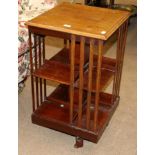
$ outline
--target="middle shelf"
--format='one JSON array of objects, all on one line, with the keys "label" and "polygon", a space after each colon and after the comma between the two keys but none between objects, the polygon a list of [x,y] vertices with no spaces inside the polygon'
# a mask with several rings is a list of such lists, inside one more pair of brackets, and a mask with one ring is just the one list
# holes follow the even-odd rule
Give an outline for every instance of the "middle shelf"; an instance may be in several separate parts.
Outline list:
[{"label": "middle shelf", "polygon": [[[34,70],[33,75],[37,77],[45,79],[54,81],[62,84],[69,85],[70,85],[70,49],[68,48],[64,48],[54,56],[48,60],[45,60],[43,65],[38,68]],[[101,75],[100,86],[100,90],[104,89],[111,80],[114,74],[116,66],[116,61],[115,59],[102,56]],[[76,44],[75,57],[74,77],[75,87],[79,88],[79,67],[80,53],[79,44]],[[85,48],[84,63],[84,84],[83,89],[86,90],[87,90],[88,86],[88,77],[89,57],[89,48],[87,47]],[[97,66],[97,62],[98,56],[95,54],[94,53],[93,60],[92,79],[92,91],[95,92],[96,90],[96,80]]]}]

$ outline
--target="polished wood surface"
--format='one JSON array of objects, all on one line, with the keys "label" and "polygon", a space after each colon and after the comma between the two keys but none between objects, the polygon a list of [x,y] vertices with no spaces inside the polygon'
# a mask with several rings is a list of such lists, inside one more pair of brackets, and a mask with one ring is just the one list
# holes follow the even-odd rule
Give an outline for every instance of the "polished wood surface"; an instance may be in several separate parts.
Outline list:
[{"label": "polished wood surface", "polygon": [[[106,87],[112,79],[114,74],[114,73],[108,70],[104,69],[102,69],[101,72],[101,78],[99,86],[99,91],[101,91],[101,90],[106,88]],[[97,72],[96,74],[97,70],[96,68],[93,68],[92,75],[92,80],[91,84],[92,86],[91,90],[92,92],[96,92],[96,84],[97,78],[96,80]],[[88,90],[90,90],[88,86],[89,76],[89,74],[87,70],[84,74],[84,84],[83,89],[90,91]],[[79,80],[77,80],[75,84],[76,87],[79,87]]]},{"label": "polished wood surface", "polygon": [[[70,101],[68,93],[69,91],[69,86],[61,84],[45,99],[52,102],[56,102],[60,104],[69,104]],[[78,108],[79,98],[79,89],[75,88],[74,95],[74,104],[75,108]],[[84,90],[83,93],[82,104],[85,102],[86,98],[86,93]],[[93,96],[92,99],[93,101]],[[103,96],[102,98],[104,98]]]},{"label": "polished wood surface", "polygon": [[100,84],[101,78],[101,72],[102,58],[103,46],[103,42],[104,41],[100,40],[98,42],[99,51],[98,49],[98,61],[97,65],[96,78],[96,87],[95,92],[96,90],[95,100],[94,115],[94,122],[93,126],[94,124],[93,128],[95,132],[97,128],[97,124],[99,120],[98,121],[99,107],[99,97],[101,82]]},{"label": "polished wood surface", "polygon": [[[34,71],[33,75],[49,80],[53,80],[57,82],[61,82],[61,83],[69,85],[70,83],[70,57],[69,55],[70,49],[63,48],[63,49],[54,56],[49,60],[44,60],[44,64]],[[76,44],[75,57],[75,74],[75,78],[76,80],[79,74],[78,71],[79,71],[79,67],[80,61],[79,63],[80,57],[80,45],[78,44]],[[84,55],[84,63],[85,65],[88,61],[88,52],[85,47],[86,52],[85,50]]]},{"label": "polished wood surface", "polygon": [[[35,70],[33,74],[34,76],[42,78],[48,80],[52,80],[56,82],[58,82],[69,85],[70,83],[70,67],[69,65],[65,65],[59,62],[49,61],[51,60],[46,60],[44,64],[45,65],[42,65],[39,69]],[[77,78],[78,74],[77,70],[74,77]]]},{"label": "polished wood surface", "polygon": [[82,113],[83,107],[82,109],[83,99],[83,85],[84,81],[83,83],[84,77],[83,79],[84,71],[84,58],[85,44],[85,38],[83,37],[81,37],[80,48],[80,57],[79,61],[80,59],[79,72],[79,84],[80,82],[79,89],[79,100],[78,115],[78,127],[81,127],[82,123]]},{"label": "polished wood surface", "polygon": [[61,4],[60,4],[54,8],[31,20],[27,22],[28,27],[29,26],[33,26],[46,29],[59,31],[68,33],[73,34],[80,35],[88,37],[92,37],[94,38],[107,40],[128,18],[130,15],[130,13],[126,11],[114,10],[103,8],[99,8],[82,5],[67,3],[63,3]]},{"label": "polished wood surface", "polygon": [[84,82],[85,80],[88,86],[87,89],[88,87],[87,98],[87,109],[86,114],[87,112],[86,117],[86,125],[88,130],[89,130],[90,124],[90,109],[91,99],[92,85],[92,77],[93,63],[94,48],[94,39],[91,39],[90,42],[90,47],[89,60],[89,64],[88,75],[88,79],[84,79]]}]

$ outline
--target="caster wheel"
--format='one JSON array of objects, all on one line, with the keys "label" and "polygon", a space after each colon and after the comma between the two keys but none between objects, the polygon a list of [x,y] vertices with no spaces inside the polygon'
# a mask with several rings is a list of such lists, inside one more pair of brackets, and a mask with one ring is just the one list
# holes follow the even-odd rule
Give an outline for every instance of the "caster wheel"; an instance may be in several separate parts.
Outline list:
[{"label": "caster wheel", "polygon": [[74,148],[78,148],[83,147],[83,139],[79,137],[76,137],[76,142],[74,146]]}]

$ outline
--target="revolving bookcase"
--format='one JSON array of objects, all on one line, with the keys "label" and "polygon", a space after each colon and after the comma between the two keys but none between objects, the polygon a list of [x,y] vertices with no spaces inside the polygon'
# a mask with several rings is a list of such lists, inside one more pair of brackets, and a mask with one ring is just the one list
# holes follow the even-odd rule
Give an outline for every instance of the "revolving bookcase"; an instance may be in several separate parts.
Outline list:
[{"label": "revolving bookcase", "polygon": [[[83,147],[83,139],[88,140],[92,142],[97,143],[111,118],[119,102],[119,95],[121,78],[127,31],[129,14],[128,12],[87,6],[67,3],[63,3],[35,18],[27,22],[29,33],[30,56],[31,72],[32,100],[32,106],[33,110],[32,117],[32,123],[62,132],[63,132],[76,137],[75,147]],[[64,47],[55,55],[49,59],[44,58],[46,54],[45,47],[45,36],[59,37],[64,39]],[[113,34],[117,34],[117,43],[116,58],[112,58],[104,56],[104,46],[108,40]],[[59,84],[54,91],[47,95],[47,80],[54,81]],[[107,93],[104,91],[111,81],[113,86],[111,93]],[[32,41],[34,44],[34,50],[32,50]]]}]

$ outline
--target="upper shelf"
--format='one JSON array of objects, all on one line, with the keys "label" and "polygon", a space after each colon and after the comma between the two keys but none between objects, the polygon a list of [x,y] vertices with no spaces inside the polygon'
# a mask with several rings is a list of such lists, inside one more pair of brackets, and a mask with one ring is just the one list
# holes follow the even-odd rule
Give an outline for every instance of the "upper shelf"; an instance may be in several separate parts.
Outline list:
[{"label": "upper shelf", "polygon": [[[70,48],[63,48],[60,52],[50,59],[52,61],[58,61],[64,64],[70,64]],[[75,46],[75,55],[74,59],[75,57],[75,63],[74,61],[75,66],[78,66],[80,63],[80,44],[76,43]],[[87,63],[89,59],[89,47],[87,46],[85,46],[84,55],[84,63]]]},{"label": "upper shelf", "polygon": [[[69,85],[70,83],[70,49],[64,48],[49,60],[45,60],[44,64],[39,68],[34,71],[33,75],[35,76],[49,80],[51,80],[64,84]],[[74,73],[75,81],[78,77],[79,73],[79,61],[80,57],[79,48],[79,44],[76,44],[75,55],[75,68]],[[86,49],[85,51],[85,56],[84,63],[86,64],[88,61],[89,57],[89,53]]]},{"label": "upper shelf", "polygon": [[31,20],[26,23],[28,26],[32,26],[46,29],[59,31],[72,34],[85,36],[86,37],[94,37],[92,38],[107,40],[121,25],[124,22],[129,18],[130,14],[129,12],[125,11],[115,10],[103,8],[92,7],[84,5],[73,4],[65,2],[58,5],[54,8]]}]

